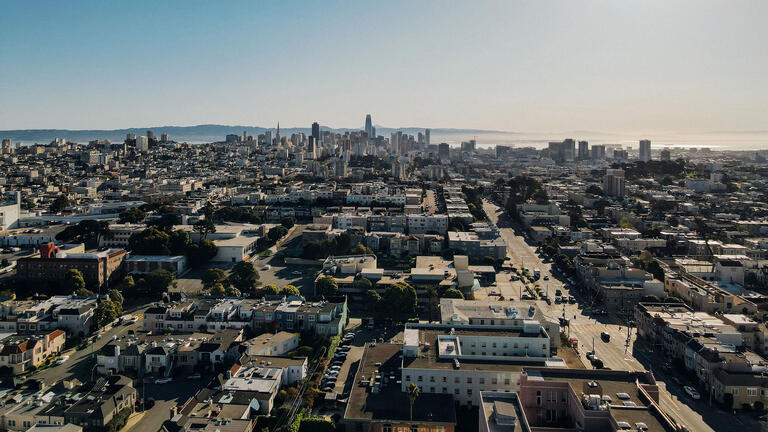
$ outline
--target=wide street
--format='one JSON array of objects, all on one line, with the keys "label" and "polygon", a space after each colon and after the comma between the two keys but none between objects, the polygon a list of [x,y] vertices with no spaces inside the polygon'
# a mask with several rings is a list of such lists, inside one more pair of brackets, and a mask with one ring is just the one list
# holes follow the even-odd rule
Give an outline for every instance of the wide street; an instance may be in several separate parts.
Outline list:
[{"label": "wide street", "polygon": [[[554,290],[561,289],[564,295],[575,295],[578,304],[561,305],[538,302],[552,316],[565,316],[571,324],[565,330],[573,338],[578,339],[579,346],[578,351],[583,363],[589,367],[591,363],[586,357],[587,351],[594,350],[597,357],[602,360],[606,368],[617,370],[646,370],[649,363],[644,358],[642,363],[635,356],[634,348],[638,345],[634,328],[627,347],[627,326],[614,316],[594,317],[586,313],[582,306],[578,289],[569,289],[569,284],[555,277],[550,263],[543,263],[536,253],[536,246],[529,245],[524,237],[516,232],[511,221],[496,205],[484,200],[483,207],[490,220],[499,227],[503,239],[507,242],[509,262],[517,268],[538,268],[541,272],[540,286],[549,293],[550,300],[554,297]],[[685,394],[679,385],[671,394],[656,369],[652,369],[660,387],[660,407],[677,422],[686,426],[689,430],[707,432],[718,430],[726,430],[739,424],[744,425],[744,420],[715,408],[705,407],[705,401],[694,401]],[[519,299],[519,282],[509,282],[509,273],[499,273],[496,289],[507,298]],[[610,342],[604,342],[600,336],[603,331],[610,334]],[[545,276],[549,277],[549,281],[544,281]],[[638,348],[638,354],[643,351]]]}]

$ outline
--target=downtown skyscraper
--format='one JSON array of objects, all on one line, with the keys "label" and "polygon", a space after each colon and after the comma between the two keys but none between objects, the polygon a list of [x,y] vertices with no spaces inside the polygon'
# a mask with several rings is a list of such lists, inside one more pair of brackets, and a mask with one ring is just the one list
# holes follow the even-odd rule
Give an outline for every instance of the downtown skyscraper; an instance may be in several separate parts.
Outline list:
[{"label": "downtown skyscraper", "polygon": [[371,115],[367,113],[365,121],[365,131],[367,134],[369,138],[373,138],[373,129]]}]

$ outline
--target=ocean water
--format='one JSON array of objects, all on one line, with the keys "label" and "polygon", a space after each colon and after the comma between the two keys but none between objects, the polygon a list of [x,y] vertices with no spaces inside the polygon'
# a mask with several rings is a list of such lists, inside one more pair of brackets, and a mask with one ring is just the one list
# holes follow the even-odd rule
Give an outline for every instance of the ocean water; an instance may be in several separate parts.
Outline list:
[{"label": "ocean water", "polygon": [[539,149],[547,147],[549,141],[561,141],[567,138],[572,138],[578,141],[585,140],[592,144],[617,144],[625,148],[638,148],[640,139],[651,139],[653,149],[669,147],[686,148],[709,148],[713,150],[745,151],[768,150],[768,131],[742,132],[682,133],[664,133],[635,135],[592,132],[537,133],[484,132],[475,134],[469,133],[438,133],[433,131],[431,135],[431,143],[448,143],[452,146],[459,146],[461,142],[476,139],[478,147],[485,148],[500,145],[519,147],[534,147]]}]

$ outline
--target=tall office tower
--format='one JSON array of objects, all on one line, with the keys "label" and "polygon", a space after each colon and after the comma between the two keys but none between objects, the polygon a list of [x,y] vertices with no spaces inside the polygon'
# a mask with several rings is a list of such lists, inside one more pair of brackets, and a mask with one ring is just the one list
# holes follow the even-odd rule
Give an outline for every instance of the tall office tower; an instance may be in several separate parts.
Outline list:
[{"label": "tall office tower", "polygon": [[137,136],[136,139],[136,150],[139,151],[148,151],[149,147],[148,144],[148,138],[144,136]]},{"label": "tall office tower", "polygon": [[445,143],[440,143],[438,149],[438,155],[439,159],[444,160],[449,160],[450,158],[450,149],[449,144]]},{"label": "tall office tower", "polygon": [[161,141],[164,142],[164,143],[169,142],[169,137],[167,133],[162,133],[161,136]]},{"label": "tall office tower", "polygon": [[639,148],[639,160],[646,162],[651,160],[651,140],[640,140],[639,143],[640,147]]},{"label": "tall office tower", "polygon": [[371,133],[369,135],[369,140],[375,140],[376,136],[376,128],[372,126],[371,129]]},{"label": "tall office tower", "polygon": [[276,141],[277,145],[280,145],[281,139],[280,130],[280,126],[278,121],[277,125],[276,136]]},{"label": "tall office tower", "polygon": [[127,133],[126,136],[126,141],[132,141],[136,140],[136,134],[134,133]]},{"label": "tall office tower", "polygon": [[587,160],[590,158],[589,147],[588,142],[586,141],[579,141],[578,144],[578,159],[583,160]]},{"label": "tall office tower", "polygon": [[660,152],[660,159],[663,161],[670,161],[671,159],[671,153],[669,150],[665,149]]},{"label": "tall office tower", "polygon": [[575,140],[570,138],[563,141],[564,151],[564,157],[566,162],[570,162],[574,161],[576,154],[576,145]]},{"label": "tall office tower", "polygon": [[462,142],[461,145],[461,151],[463,152],[474,153],[476,149],[476,140],[469,140],[471,141]]},{"label": "tall office tower", "polygon": [[605,145],[595,145],[591,147],[590,151],[591,155],[591,159],[596,160],[604,160],[606,155]]},{"label": "tall office tower", "polygon": [[619,160],[627,160],[628,158],[628,152],[627,150],[619,149],[614,149],[613,152],[613,158]]},{"label": "tall office tower", "polygon": [[396,133],[391,133],[390,138],[390,152],[393,154],[398,154],[399,150],[399,145],[398,134]]},{"label": "tall office tower", "polygon": [[3,139],[2,142],[2,153],[5,154],[11,154],[13,153],[13,149],[12,144],[10,139]]},{"label": "tall office tower", "polygon": [[265,141],[264,139],[265,145],[270,146],[272,145],[272,133],[270,130],[266,130],[268,131],[265,131]]},{"label": "tall office tower", "polygon": [[430,141],[431,129],[427,128],[426,130],[425,128],[425,145],[428,147],[430,145]]},{"label": "tall office tower", "polygon": [[373,132],[372,127],[373,129],[371,115],[367,113],[365,120],[365,132],[369,135],[367,136],[372,137]]},{"label": "tall office tower", "polygon": [[308,140],[308,151],[313,153],[316,146],[316,138],[313,134],[313,136],[310,136]]},{"label": "tall office tower", "polygon": [[625,174],[623,169],[607,169],[606,174],[603,180],[603,188],[606,195],[620,198],[625,196]]},{"label": "tall office tower", "polygon": [[248,139],[247,131],[244,130],[243,133],[242,138],[242,142],[246,142]]},{"label": "tall office tower", "polygon": [[312,137],[314,137],[316,142],[319,142],[320,136],[320,127],[319,123],[315,122],[312,125],[311,129]]},{"label": "tall office tower", "polygon": [[155,139],[155,136],[153,131],[151,130],[147,130],[146,133],[147,139],[150,140],[150,141]]},{"label": "tall office tower", "polygon": [[424,143],[424,134],[421,132],[419,132],[417,136],[418,138],[418,145],[421,149],[423,147]]}]

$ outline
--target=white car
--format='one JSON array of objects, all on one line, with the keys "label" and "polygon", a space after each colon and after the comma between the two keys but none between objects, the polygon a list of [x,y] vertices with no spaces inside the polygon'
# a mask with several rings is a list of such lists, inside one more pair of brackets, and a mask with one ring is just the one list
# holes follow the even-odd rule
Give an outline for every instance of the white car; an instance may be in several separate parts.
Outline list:
[{"label": "white car", "polygon": [[186,378],[189,380],[198,380],[202,378],[202,375],[199,373],[194,374],[190,375]]},{"label": "white car", "polygon": [[63,356],[61,356],[55,363],[56,365],[60,365],[67,361],[69,358],[68,354]]},{"label": "white car", "polygon": [[262,267],[262,271],[267,271],[271,270],[271,266],[270,265],[266,265]]},{"label": "white car", "polygon": [[684,390],[691,398],[695,400],[699,400],[701,397],[698,391],[692,387],[690,386],[686,386],[685,385]]},{"label": "white car", "polygon": [[169,378],[164,378],[156,379],[154,383],[157,384],[164,384],[172,382],[173,380],[172,378],[168,377]]}]

